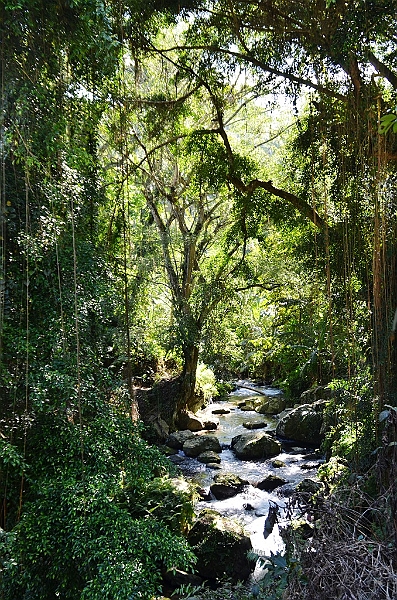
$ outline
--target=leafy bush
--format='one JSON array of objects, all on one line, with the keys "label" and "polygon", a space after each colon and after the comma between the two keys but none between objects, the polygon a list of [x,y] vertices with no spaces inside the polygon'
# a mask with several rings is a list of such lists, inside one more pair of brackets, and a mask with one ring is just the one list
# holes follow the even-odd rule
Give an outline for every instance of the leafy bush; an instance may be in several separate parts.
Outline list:
[{"label": "leafy bush", "polygon": [[218,395],[218,391],[216,383],[216,379],[214,374],[212,370],[203,364],[199,362],[196,375],[196,392],[202,395],[205,401],[207,401],[212,398]]},{"label": "leafy bush", "polygon": [[[0,554],[3,564],[3,575],[0,585],[0,595],[4,600],[27,599],[44,600],[55,597],[73,600],[124,600],[130,596],[149,600],[159,593],[162,567],[188,570],[195,559],[181,534],[182,525],[189,517],[191,497],[186,489],[172,492],[172,485],[165,475],[171,465],[156,449],[149,446],[141,439],[139,427],[124,413],[104,403],[96,418],[89,422],[76,425],[59,414],[42,412],[31,424],[26,455],[30,477],[21,519],[7,539],[3,540]],[[20,468],[21,461],[16,459],[16,469]],[[135,501],[126,503],[126,496]]]}]

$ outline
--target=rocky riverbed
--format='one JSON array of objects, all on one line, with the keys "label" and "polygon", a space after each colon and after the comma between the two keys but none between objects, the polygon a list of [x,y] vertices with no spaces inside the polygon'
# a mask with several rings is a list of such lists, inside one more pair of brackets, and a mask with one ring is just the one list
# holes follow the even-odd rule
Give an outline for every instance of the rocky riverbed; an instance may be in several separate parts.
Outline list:
[{"label": "rocky riverbed", "polygon": [[[208,430],[179,432],[182,442],[177,453],[171,458],[179,467],[184,475],[199,485],[202,491],[202,499],[197,506],[197,512],[212,508],[225,517],[238,519],[249,534],[253,550],[262,555],[283,551],[284,546],[279,527],[286,526],[285,508],[289,498],[299,484],[304,486],[307,480],[316,481],[318,468],[324,461],[312,439],[308,443],[280,438],[276,433],[280,428],[281,418],[288,422],[288,413],[284,412],[285,402],[280,391],[274,388],[262,387],[253,392],[251,383],[243,382],[244,387],[239,387],[226,400],[212,403],[196,414],[196,418],[207,426]],[[277,513],[277,518],[273,519],[272,527],[269,526],[269,510]],[[233,482],[227,481],[232,475],[238,478]],[[268,410],[280,414],[264,414]],[[305,409],[299,418],[304,421]],[[300,441],[303,436],[298,434]]]}]

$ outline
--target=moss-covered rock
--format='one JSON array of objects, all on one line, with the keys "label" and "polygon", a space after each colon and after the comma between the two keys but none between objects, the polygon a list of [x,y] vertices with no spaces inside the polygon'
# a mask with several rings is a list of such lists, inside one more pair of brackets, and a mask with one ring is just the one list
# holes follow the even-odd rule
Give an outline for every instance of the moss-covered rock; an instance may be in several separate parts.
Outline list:
[{"label": "moss-covered rock", "polygon": [[208,450],[200,454],[197,458],[199,462],[206,464],[219,464],[221,461],[219,454],[213,451]]},{"label": "moss-covered rock", "polygon": [[211,484],[210,489],[215,498],[219,500],[230,498],[234,496],[243,491],[244,486],[248,485],[249,482],[240,478],[239,476],[232,473],[223,473],[215,475],[213,484]]},{"label": "moss-covered rock", "polygon": [[206,451],[213,451],[219,453],[222,451],[219,440],[216,436],[212,435],[201,435],[190,438],[184,443],[183,447],[183,451],[187,456],[196,458],[201,454]]},{"label": "moss-covered rock", "polygon": [[256,563],[250,561],[247,557],[247,552],[252,549],[250,538],[244,531],[241,524],[212,510],[206,510],[201,512],[188,535],[187,539],[197,557],[196,569],[200,576],[206,579],[215,580],[223,578],[228,578],[234,582],[239,580],[245,581],[253,570]]},{"label": "moss-covered rock", "polygon": [[254,431],[252,432],[248,432],[235,437],[232,441],[232,448],[237,457],[243,460],[252,460],[277,456],[281,451],[281,443],[267,433],[258,431]]},{"label": "moss-covered rock", "polygon": [[264,421],[255,421],[253,422],[245,422],[243,423],[243,427],[249,430],[260,429],[267,427],[267,423]]},{"label": "moss-covered rock", "polygon": [[322,483],[313,480],[309,478],[305,478],[296,486],[295,490],[299,493],[305,493],[312,494],[312,495],[316,493],[324,487]]},{"label": "moss-covered rock", "polygon": [[323,425],[323,412],[326,402],[322,400],[300,406],[292,410],[277,423],[276,433],[279,437],[310,445],[320,445],[324,438]]},{"label": "moss-covered rock", "polygon": [[267,397],[265,401],[255,410],[261,414],[272,414],[272,415],[281,413],[286,407],[286,399],[282,396],[274,396],[270,397]]}]

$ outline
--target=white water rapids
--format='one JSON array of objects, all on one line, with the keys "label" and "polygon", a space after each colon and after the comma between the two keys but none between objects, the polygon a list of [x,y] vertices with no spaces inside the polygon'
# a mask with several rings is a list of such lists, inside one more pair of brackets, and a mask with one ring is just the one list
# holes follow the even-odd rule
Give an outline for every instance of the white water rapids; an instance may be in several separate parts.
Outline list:
[{"label": "white water rapids", "polygon": [[[293,446],[289,444],[283,444],[282,452],[277,457],[255,461],[242,461],[236,458],[230,447],[232,438],[241,433],[245,433],[249,430],[242,423],[264,421],[268,424],[262,431],[268,432],[275,429],[277,422],[275,418],[259,414],[254,411],[243,411],[239,406],[243,401],[255,395],[254,391],[239,387],[235,392],[231,393],[227,400],[212,403],[196,414],[205,420],[219,419],[219,429],[210,432],[218,437],[222,447],[220,470],[212,470],[194,458],[187,458],[179,465],[184,475],[190,478],[207,491],[216,473],[231,472],[249,481],[250,485],[246,487],[242,493],[225,500],[200,501],[197,506],[197,511],[207,508],[211,508],[224,515],[239,519],[250,534],[253,550],[259,554],[268,556],[272,553],[283,552],[284,546],[279,530],[285,523],[284,509],[290,493],[297,483],[305,478],[316,479],[316,464],[320,463],[320,458],[313,454],[313,449]],[[270,535],[265,539],[263,533],[270,502],[278,504],[280,511],[280,518]],[[271,492],[262,491],[254,485],[269,475],[276,475],[285,479],[288,483]],[[257,387],[268,396],[280,394],[280,390],[268,387]],[[215,409],[228,409],[231,413],[212,415]],[[275,458],[283,462],[286,466],[276,467],[272,464]]]}]

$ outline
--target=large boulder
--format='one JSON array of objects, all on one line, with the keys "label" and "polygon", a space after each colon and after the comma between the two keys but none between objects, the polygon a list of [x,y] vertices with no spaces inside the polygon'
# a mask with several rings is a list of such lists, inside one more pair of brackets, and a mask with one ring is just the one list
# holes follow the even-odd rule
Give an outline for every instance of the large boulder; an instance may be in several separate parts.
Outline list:
[{"label": "large boulder", "polygon": [[245,581],[254,569],[255,563],[250,561],[247,557],[247,552],[253,549],[250,538],[244,531],[241,524],[212,510],[206,510],[201,512],[189,533],[187,539],[197,557],[196,570],[201,577],[211,580],[215,580],[227,577],[234,583],[239,580]]},{"label": "large boulder", "polygon": [[217,500],[222,500],[230,498],[242,492],[244,488],[249,482],[240,478],[239,476],[232,473],[222,473],[214,476],[214,483],[211,484],[210,488],[211,492]]},{"label": "large boulder", "polygon": [[277,425],[276,430],[276,435],[282,438],[296,441],[297,442],[315,446],[320,445],[324,438],[324,433],[322,429],[323,423],[323,411],[326,403],[323,399],[310,404],[305,404],[294,409],[281,419]]},{"label": "large boulder", "polygon": [[255,410],[261,414],[272,414],[272,415],[281,413],[286,407],[286,399],[282,396],[271,396],[266,398],[262,404]]},{"label": "large boulder", "polygon": [[334,391],[328,386],[318,386],[311,388],[302,393],[299,399],[299,404],[303,405],[304,404],[311,404],[316,401],[321,400],[330,399],[334,395]]},{"label": "large boulder", "polygon": [[312,495],[316,493],[324,488],[324,485],[320,482],[307,478],[306,478],[301,481],[298,484],[295,488],[295,491],[299,493],[311,494]]},{"label": "large boulder", "polygon": [[183,430],[198,431],[205,429],[203,421],[198,418],[194,413],[190,411],[182,412],[178,415],[178,427]]},{"label": "large boulder", "polygon": [[222,461],[220,457],[216,452],[208,450],[202,453],[197,457],[198,461],[204,464],[218,464]]},{"label": "large boulder", "polygon": [[256,487],[261,490],[269,492],[273,491],[277,488],[282,486],[288,483],[288,481],[280,476],[270,474],[264,479],[257,482]]},{"label": "large boulder", "polygon": [[165,443],[169,447],[177,450],[181,450],[183,448],[183,444],[189,439],[194,438],[194,433],[189,430],[183,430],[181,431],[177,431],[170,434]]},{"label": "large boulder", "polygon": [[220,443],[217,437],[209,434],[207,435],[203,435],[197,435],[192,438],[187,439],[183,446],[183,451],[185,454],[187,456],[195,458],[201,454],[207,451],[213,451],[219,454],[222,450]]},{"label": "large boulder", "polygon": [[238,459],[245,460],[251,460],[275,457],[281,452],[281,444],[277,440],[267,433],[259,431],[253,431],[237,435],[232,441],[232,448]]}]

